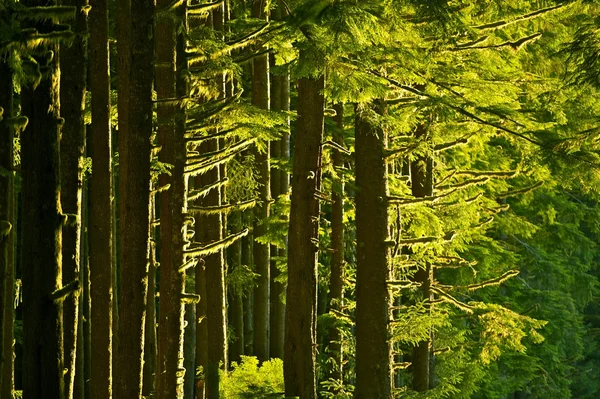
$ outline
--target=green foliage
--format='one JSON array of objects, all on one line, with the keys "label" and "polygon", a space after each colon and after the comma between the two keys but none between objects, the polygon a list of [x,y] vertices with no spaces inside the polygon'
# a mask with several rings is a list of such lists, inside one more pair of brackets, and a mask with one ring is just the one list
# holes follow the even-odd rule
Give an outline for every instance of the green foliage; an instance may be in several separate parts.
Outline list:
[{"label": "green foliage", "polygon": [[280,398],[284,398],[283,361],[280,359],[273,359],[262,363],[260,367],[256,357],[242,356],[242,360],[239,364],[235,362],[232,363],[232,369],[229,373],[221,372],[221,378],[220,395],[225,398],[231,399]]}]

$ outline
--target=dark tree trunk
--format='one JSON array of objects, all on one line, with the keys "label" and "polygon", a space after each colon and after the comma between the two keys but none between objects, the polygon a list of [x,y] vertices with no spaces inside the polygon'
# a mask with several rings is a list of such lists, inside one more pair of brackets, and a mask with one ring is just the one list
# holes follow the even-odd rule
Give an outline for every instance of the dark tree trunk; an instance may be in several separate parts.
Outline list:
[{"label": "dark tree trunk", "polygon": [[[82,194],[82,208],[81,257],[80,261],[82,288],[82,294],[80,304],[83,319],[82,326],[81,342],[82,346],[81,350],[82,356],[80,356],[83,363],[83,380],[81,385],[77,384],[74,394],[75,399],[90,398],[91,396],[90,384],[91,376],[91,355],[92,351],[91,344],[91,321],[90,278],[88,240],[88,225],[89,203],[89,179],[84,179]],[[89,143],[90,136],[89,133],[86,137],[86,149]]]},{"label": "dark tree trunk", "polygon": [[[29,86],[22,88],[21,97],[22,113],[30,119],[21,139],[22,181],[22,262],[23,302],[23,395],[24,399],[64,398],[63,317],[63,305],[64,295],[54,295],[62,286],[61,256],[63,215],[60,200],[60,119],[58,45],[46,44],[38,48],[35,58],[44,72],[36,88]],[[41,32],[48,31],[48,22],[33,22],[24,27],[34,28]],[[29,0],[21,4],[28,6],[41,6],[54,5],[54,2]]]},{"label": "dark tree trunk", "polygon": [[5,399],[12,398],[14,361],[13,356],[14,322],[14,289],[15,267],[13,254],[16,234],[14,171],[14,130],[11,118],[13,117],[13,97],[14,93],[13,80],[13,72],[9,65],[9,59],[0,59],[0,107],[3,111],[3,115],[0,121],[0,290],[0,398]]},{"label": "dark tree trunk", "polygon": [[388,245],[388,230],[387,173],[384,152],[386,141],[385,132],[380,128],[374,127],[368,122],[372,117],[364,114],[372,112],[383,113],[380,106],[362,108],[357,105],[355,126],[356,170],[356,182],[357,188],[356,205],[357,263],[356,292],[356,386],[353,398],[362,399],[391,399],[391,351],[388,327],[390,316],[391,300],[387,282],[390,278],[390,255]]},{"label": "dark tree trunk", "polygon": [[[330,292],[330,309],[334,311],[341,311],[343,304],[344,268],[344,186],[343,177],[339,176],[339,180],[334,181],[334,186],[332,194],[331,235],[332,246],[331,273],[329,290]],[[331,331],[329,337],[329,354],[333,358],[334,362],[329,372],[329,378],[340,380],[342,377],[342,337],[341,332],[338,326],[334,326]],[[333,134],[334,141],[341,146],[343,146],[343,104],[336,104],[334,107],[336,114],[334,119],[336,123],[336,128]],[[343,166],[342,152],[334,150],[332,156],[333,167],[339,171]]]},{"label": "dark tree trunk", "polygon": [[[230,300],[229,311],[229,315],[230,327],[235,335],[235,339],[230,347],[230,351],[229,355],[230,361],[240,362],[242,354],[244,356],[244,321],[243,298],[243,288],[238,286],[233,289],[228,289],[228,296]],[[242,267],[242,241],[238,240],[229,247],[229,264],[232,272]],[[229,218],[229,224],[232,234],[240,232],[242,228],[241,212],[236,211]]]},{"label": "dark tree trunk", "polygon": [[112,152],[110,120],[110,86],[108,28],[108,2],[104,0],[91,0],[90,25],[90,89],[92,93],[92,121],[88,151],[89,155],[92,159],[92,174],[89,181],[89,222],[88,237],[90,277],[91,317],[91,344],[94,351],[91,373],[91,398],[109,398],[112,392],[112,345],[113,303],[112,288],[113,264],[112,247],[113,243],[112,230]]},{"label": "dark tree trunk", "polygon": [[[412,352],[412,371],[413,375],[412,384],[412,389],[419,392],[424,392],[430,388],[431,372],[430,368],[431,346],[432,340],[428,340],[417,343]],[[412,195],[415,197],[424,197],[433,195],[433,161],[432,157],[422,156],[411,162],[410,166],[411,170],[411,181]],[[433,269],[428,262],[424,268],[419,268],[414,275],[414,281],[421,285],[422,298],[426,300],[426,306],[428,309],[432,293],[430,289],[432,278]],[[415,134],[417,138],[422,138],[426,133],[426,126],[422,124],[417,127]]]},{"label": "dark tree trunk", "polygon": [[[283,359],[284,347],[284,337],[285,305],[282,298],[285,293],[285,284],[275,281],[280,276],[280,272],[275,261],[271,260],[270,269],[271,276],[270,289],[270,356],[273,358],[278,358]],[[289,79],[288,75],[282,76],[271,75],[271,109],[275,111],[289,111]],[[288,187],[288,176],[287,171],[271,168],[271,194],[275,200],[279,195],[287,193]],[[282,137],[281,139],[270,143],[271,157],[276,158],[284,159],[289,152],[285,147],[289,142],[288,137]],[[285,257],[287,253],[286,248],[278,248],[272,245],[271,252],[272,257]],[[271,66],[275,65],[274,55],[270,57]]]},{"label": "dark tree trunk", "polygon": [[[254,293],[254,353],[260,361],[269,360],[269,334],[270,312],[270,249],[268,245],[255,242],[253,249],[255,271],[258,275],[256,287]],[[270,191],[270,161],[269,146],[267,142],[266,151],[262,152],[255,148],[254,154],[257,170],[259,175],[257,179],[259,183],[259,204],[254,210],[253,230],[255,238],[265,234],[266,226],[259,223],[269,216],[269,206],[271,198]],[[270,108],[269,69],[268,55],[254,57],[253,64],[252,93],[252,104],[259,108],[267,110]],[[268,16],[265,12],[264,0],[252,0],[252,17],[268,20]]]},{"label": "dark tree trunk", "polygon": [[[146,311],[145,332],[143,378],[142,395],[146,397],[154,395],[156,384],[157,358],[156,297],[157,270],[156,243],[157,238],[156,227],[151,226],[149,238],[150,242],[148,249],[148,285]],[[156,222],[156,194],[152,193],[150,200],[150,219],[152,223]],[[156,188],[152,187],[153,191]]]},{"label": "dark tree trunk", "polygon": [[[324,77],[318,78],[299,78],[298,83],[298,115],[293,160],[291,205],[289,231],[288,266],[288,283],[286,305],[284,362],[285,395],[290,396],[298,396],[302,399],[312,399],[316,397],[316,378],[315,374],[316,338],[317,272],[318,244],[318,234],[320,205],[315,195],[320,186],[322,141],[324,125],[324,100],[322,92],[324,88]],[[301,51],[300,56],[301,60],[307,56]]]},{"label": "dark tree trunk", "polygon": [[120,258],[119,327],[117,341],[118,348],[115,354],[115,375],[119,375],[115,389],[115,399],[133,399],[141,397],[144,342],[145,315],[147,294],[147,251],[149,228],[150,138],[152,131],[153,26],[154,4],[153,0],[118,1],[117,18],[119,53],[119,79],[119,107],[120,199]]},{"label": "dark tree trunk", "polygon": [[[183,213],[186,207],[184,198],[185,186],[183,170],[185,165],[186,149],[183,130],[176,129],[177,108],[167,102],[158,101],[157,114],[159,122],[158,137],[160,147],[159,161],[173,165],[170,176],[164,174],[159,178],[160,186],[170,185],[169,189],[161,192],[160,205],[160,305],[158,335],[157,399],[174,399],[183,397],[183,380],[177,377],[183,368],[183,342],[184,306],[181,300],[185,282],[183,273],[178,271],[183,262]],[[176,85],[176,69],[177,43],[177,26],[173,18],[164,17],[157,20],[156,53],[157,57],[156,72],[156,88],[159,101],[173,99],[177,96]],[[171,7],[172,0],[158,0],[157,11],[164,11]]]},{"label": "dark tree trunk", "polygon": [[195,363],[196,341],[196,304],[186,304],[185,317],[186,325],[184,335],[184,366],[185,370],[184,389],[184,399],[194,399],[195,377]]},{"label": "dark tree trunk", "polygon": [[[253,337],[254,333],[253,326],[253,298],[254,292],[252,288],[248,288],[244,293],[242,300],[244,313],[244,319],[243,323],[244,329],[243,336],[244,334],[244,353],[249,356],[253,353]],[[253,245],[252,234],[251,232],[241,240],[242,250],[241,248],[242,264],[249,267],[252,263],[252,247]],[[245,225],[250,225],[248,215],[253,214],[250,212],[242,212],[242,223]]]},{"label": "dark tree trunk", "polygon": [[[61,45],[61,114],[65,121],[62,129],[61,152],[61,200],[63,211],[77,217],[76,223],[63,225],[63,246],[62,250],[63,266],[63,285],[79,278],[80,271],[81,223],[83,157],[85,142],[85,129],[84,118],[87,64],[87,13],[78,11],[89,4],[87,0],[65,0],[62,5],[77,7],[76,18],[71,30],[77,34],[72,45]],[[66,398],[72,399],[74,394],[75,375],[83,371],[76,369],[78,330],[81,311],[79,305],[80,295],[77,293],[64,300],[64,342],[65,364],[65,382]]]},{"label": "dark tree trunk", "polygon": [[[197,377],[195,385],[195,399],[205,399],[205,391],[206,371],[208,360],[208,337],[207,305],[206,276],[205,265],[205,261],[201,261],[195,268],[195,284],[196,294],[201,297],[196,307],[196,354],[195,365],[196,369],[202,367],[202,372]],[[197,233],[198,240],[202,239],[203,234],[199,234],[204,230],[197,219],[198,227],[194,227],[200,232]]]}]

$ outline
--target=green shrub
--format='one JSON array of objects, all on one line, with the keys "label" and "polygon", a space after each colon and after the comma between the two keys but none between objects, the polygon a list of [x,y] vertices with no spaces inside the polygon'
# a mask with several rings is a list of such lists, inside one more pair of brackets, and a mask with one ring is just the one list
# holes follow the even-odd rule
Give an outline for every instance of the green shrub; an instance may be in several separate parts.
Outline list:
[{"label": "green shrub", "polygon": [[274,359],[264,362],[259,368],[259,363],[257,357],[242,356],[242,360],[240,364],[232,362],[232,371],[226,374],[222,372],[221,377],[221,382],[220,393],[222,398],[233,399],[284,398],[283,362],[279,359]]}]

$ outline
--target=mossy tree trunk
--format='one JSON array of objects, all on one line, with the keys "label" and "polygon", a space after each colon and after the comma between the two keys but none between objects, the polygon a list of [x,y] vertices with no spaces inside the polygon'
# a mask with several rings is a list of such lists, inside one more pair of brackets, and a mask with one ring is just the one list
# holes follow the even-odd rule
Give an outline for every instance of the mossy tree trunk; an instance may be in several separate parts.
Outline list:
[{"label": "mossy tree trunk", "polygon": [[[432,341],[429,339],[418,343],[414,348],[412,352],[412,389],[418,392],[424,392],[430,388],[431,376],[431,347]],[[419,156],[417,159],[412,161],[410,165],[411,173],[411,189],[413,197],[425,197],[433,195],[433,159],[429,156]],[[426,307],[429,308],[432,297],[432,293],[430,289],[433,275],[433,268],[429,262],[423,267],[419,267],[414,276],[414,281],[420,285],[421,291],[422,299],[426,300]],[[427,132],[427,128],[423,123],[417,126],[415,134],[415,138],[423,140]]]},{"label": "mossy tree trunk", "polygon": [[391,399],[391,350],[388,327],[390,319],[391,300],[387,282],[390,278],[390,253],[388,245],[388,204],[387,171],[384,153],[386,142],[386,132],[380,127],[374,126],[369,122],[374,116],[367,114],[376,112],[380,114],[384,112],[382,104],[356,106],[355,138],[356,176],[357,193],[356,198],[357,270],[356,283],[356,384],[354,399]]},{"label": "mossy tree trunk", "polygon": [[[22,185],[22,260],[23,306],[23,395],[24,399],[64,398],[63,317],[63,305],[64,295],[53,296],[62,286],[62,235],[63,215],[60,200],[60,130],[62,122],[60,115],[60,79],[58,45],[46,44],[37,48],[34,57],[42,72],[41,79],[36,87],[29,85],[22,88],[21,95],[22,114],[28,117],[29,122],[21,137]],[[42,33],[51,30],[50,21],[24,21],[24,27],[33,28]],[[29,0],[21,3],[29,7],[55,5],[55,2]]]},{"label": "mossy tree trunk", "polygon": [[[65,121],[62,129],[61,152],[61,203],[65,213],[76,215],[78,221],[63,226],[63,246],[62,250],[63,266],[63,285],[80,277],[81,218],[83,174],[83,156],[85,144],[85,128],[84,119],[87,65],[87,13],[81,9],[89,4],[87,0],[63,0],[63,5],[76,7],[77,11],[71,29],[76,35],[73,43],[69,45],[61,45],[61,114]],[[76,361],[79,323],[81,317],[80,294],[76,294],[65,299],[64,306],[64,345],[66,374],[65,379],[66,398],[73,399],[76,374],[80,374],[84,371],[75,367],[83,364]]]},{"label": "mossy tree trunk", "polygon": [[[332,253],[331,264],[331,272],[329,290],[330,308],[335,312],[341,311],[343,304],[344,268],[344,178],[339,174],[339,170],[343,167],[343,162],[342,153],[338,150],[333,149],[332,158],[333,166],[338,173],[338,177],[334,182],[334,187],[332,191],[331,236]],[[334,362],[329,372],[329,378],[340,380],[342,377],[342,337],[341,332],[338,326],[334,325],[329,336],[329,355],[333,357]],[[333,106],[336,113],[334,119],[336,123],[336,127],[333,132],[333,139],[338,145],[343,146],[343,131],[344,127],[343,120],[343,104],[337,104]]]},{"label": "mossy tree trunk", "polygon": [[158,356],[156,397],[160,399],[183,398],[183,379],[179,377],[183,364],[184,307],[182,300],[185,282],[184,274],[178,270],[184,261],[183,250],[183,214],[186,210],[184,171],[186,152],[186,147],[182,125],[176,123],[177,109],[173,104],[163,100],[173,99],[178,96],[176,59],[183,54],[177,54],[177,25],[173,16],[169,16],[167,11],[171,6],[171,0],[158,0],[157,5],[157,14],[164,13],[157,20],[156,53],[157,57],[156,72],[156,87],[159,101],[157,111],[159,123],[158,137],[160,147],[159,158],[161,162],[173,165],[170,176],[163,174],[159,180],[161,188],[169,184],[170,188],[161,192],[160,205],[160,258],[161,262],[160,273],[160,305],[158,335]]},{"label": "mossy tree trunk", "polygon": [[153,26],[154,2],[150,0],[132,0],[117,3],[117,37],[119,45],[119,118],[120,190],[120,263],[119,324],[115,360],[115,375],[119,376],[115,388],[115,399],[133,399],[141,397],[144,345],[145,317],[147,294],[147,263],[149,227],[150,139],[152,132],[152,119],[153,41],[154,35]]},{"label": "mossy tree trunk", "polygon": [[92,398],[108,398],[112,392],[112,345],[113,303],[112,286],[113,264],[112,247],[113,243],[112,230],[112,157],[110,115],[110,84],[108,30],[108,0],[91,0],[90,27],[90,87],[92,94],[92,121],[88,152],[92,160],[92,174],[89,181],[89,227],[88,232],[91,310],[91,344],[94,351],[91,373],[91,390]]},{"label": "mossy tree trunk", "polygon": [[0,107],[3,113],[0,122],[0,287],[1,291],[0,296],[0,399],[12,398],[14,361],[13,356],[14,322],[14,286],[15,266],[12,255],[16,236],[15,207],[15,198],[14,146],[14,129],[12,121],[13,113],[13,97],[14,93],[13,80],[13,72],[9,65],[9,58],[0,59]]},{"label": "mossy tree trunk", "polygon": [[[319,215],[320,206],[316,193],[320,186],[322,142],[324,123],[324,76],[317,78],[299,78],[298,83],[298,98],[296,130],[292,175],[292,186],[290,219],[288,239],[288,284],[286,302],[284,365],[285,395],[290,396],[298,396],[302,399],[316,399],[316,377],[315,372],[316,342],[317,272]],[[300,54],[301,61],[306,55],[303,50]]]},{"label": "mossy tree trunk", "polygon": [[[258,275],[256,287],[254,293],[254,341],[253,345],[254,353],[260,361],[269,360],[269,334],[270,312],[270,245],[254,242],[253,252],[255,271]],[[258,237],[266,233],[266,226],[260,222],[268,217],[271,198],[270,189],[270,146],[267,142],[266,151],[255,149],[254,154],[258,174],[259,192],[258,205],[254,210],[254,216],[253,225],[254,237]],[[253,59],[252,94],[252,104],[262,109],[268,110],[270,108],[269,67],[268,55],[262,55]],[[265,9],[265,2],[261,0],[253,0],[252,5],[252,17],[268,20],[268,15]]]}]

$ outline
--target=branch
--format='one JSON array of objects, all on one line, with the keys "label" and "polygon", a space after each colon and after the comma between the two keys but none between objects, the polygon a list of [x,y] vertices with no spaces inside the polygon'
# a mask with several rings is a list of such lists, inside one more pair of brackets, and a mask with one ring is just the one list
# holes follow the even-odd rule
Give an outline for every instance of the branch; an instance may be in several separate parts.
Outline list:
[{"label": "branch", "polygon": [[462,51],[466,50],[489,49],[493,49],[505,47],[510,46],[516,51],[520,49],[525,45],[536,40],[542,36],[542,33],[539,32],[534,34],[524,37],[514,41],[508,41],[498,44],[481,46],[461,47],[456,47],[449,50],[452,51]]},{"label": "branch", "polygon": [[443,191],[447,190],[451,190],[455,191],[461,189],[467,188],[476,185],[488,183],[489,179],[488,177],[480,177],[482,178],[473,179],[469,179],[464,181],[460,183],[445,185],[435,187],[437,188],[435,189]]},{"label": "branch", "polygon": [[242,211],[253,208],[257,204],[255,199],[231,204],[212,206],[203,206],[205,207],[195,206],[189,207],[188,210],[191,214],[196,215],[207,215],[228,214],[234,211]]},{"label": "branch", "polygon": [[531,19],[542,15],[546,13],[563,7],[566,3],[560,3],[560,4],[542,9],[538,10],[532,12],[518,17],[510,21],[503,20],[472,27],[475,29],[482,31],[501,28],[508,26],[515,23]]},{"label": "branch", "polygon": [[50,295],[50,299],[56,303],[62,301],[70,294],[77,292],[80,288],[80,280],[76,279],[59,289],[55,291]]},{"label": "branch", "polygon": [[228,184],[229,180],[227,177],[222,179],[199,190],[192,190],[190,194],[188,194],[188,202],[192,202],[202,197],[205,197],[211,190],[219,188]]},{"label": "branch", "polygon": [[497,199],[501,199],[516,195],[528,193],[542,186],[545,183],[542,181],[540,181],[531,186],[516,190],[510,191],[505,193],[499,194],[496,197]]},{"label": "branch", "polygon": [[440,289],[435,286],[430,286],[430,290],[440,296],[443,301],[452,304],[458,308],[470,314],[474,313],[474,308],[461,301],[460,301],[444,291]]},{"label": "branch", "polygon": [[193,267],[197,266],[198,262],[199,262],[198,258],[191,258],[179,267],[178,270],[179,273],[183,273],[187,270]]},{"label": "branch", "polygon": [[200,295],[188,293],[181,293],[180,299],[182,304],[195,304],[199,302],[201,298]]},{"label": "branch", "polygon": [[249,231],[248,229],[244,229],[244,230],[238,233],[230,235],[222,240],[216,241],[207,245],[185,250],[184,253],[189,256],[204,256],[216,253],[220,250],[228,247],[236,241],[241,238],[247,235]]}]

